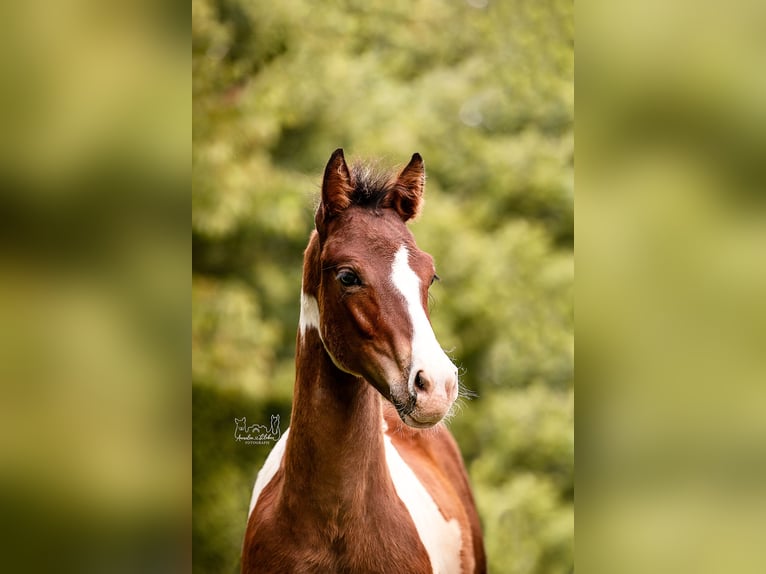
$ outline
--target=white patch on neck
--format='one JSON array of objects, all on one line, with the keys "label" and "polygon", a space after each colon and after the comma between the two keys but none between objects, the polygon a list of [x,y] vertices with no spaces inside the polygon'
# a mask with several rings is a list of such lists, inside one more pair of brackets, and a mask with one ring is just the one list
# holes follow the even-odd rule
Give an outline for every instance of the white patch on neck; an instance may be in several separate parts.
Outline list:
[{"label": "white patch on neck", "polygon": [[426,370],[435,381],[443,381],[455,376],[456,368],[439,345],[429,321],[422,306],[420,291],[420,280],[410,266],[408,250],[402,245],[396,253],[392,267],[391,279],[393,283],[406,300],[413,331],[411,348],[412,362],[408,384],[410,392],[413,392],[414,378],[420,370]]},{"label": "white patch on neck", "polygon": [[428,554],[434,574],[444,574],[459,573],[461,569],[460,553],[462,542],[461,530],[457,519],[445,520],[431,496],[399,454],[388,435],[384,435],[384,441],[387,465],[397,494],[411,515],[419,536]]},{"label": "white patch on neck", "polygon": [[273,478],[282,463],[284,456],[289,428],[287,428],[269,454],[262,468],[259,473],[255,482],[248,513],[249,517],[256,505],[260,494]]},{"label": "white patch on neck", "polygon": [[[299,322],[299,330],[302,344],[307,329],[313,328],[317,330],[320,339],[324,346],[324,341],[320,325],[320,318],[318,304],[316,298],[301,291],[301,308]],[[325,346],[325,351],[337,368],[342,371],[357,377],[362,376],[357,373],[353,373],[340,364]]]},{"label": "white patch on neck", "polygon": [[312,328],[319,330],[319,313],[318,304],[316,298],[307,294],[301,290],[301,307],[299,323],[299,329],[302,337],[304,336],[307,329]]}]

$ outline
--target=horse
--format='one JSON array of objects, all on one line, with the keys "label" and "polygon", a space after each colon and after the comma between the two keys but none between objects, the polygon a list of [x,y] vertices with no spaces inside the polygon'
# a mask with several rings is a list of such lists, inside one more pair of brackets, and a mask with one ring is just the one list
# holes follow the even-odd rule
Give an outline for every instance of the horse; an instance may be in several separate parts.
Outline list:
[{"label": "horse", "polygon": [[320,202],[304,257],[300,313],[296,344],[294,397],[290,424],[268,456],[254,483],[241,557],[241,573],[486,573],[486,560],[480,524],[465,467],[456,442],[442,422],[458,396],[458,370],[437,342],[429,319],[428,290],[437,277],[432,256],[419,249],[406,223],[418,216],[423,204],[425,169],[422,157],[416,153],[401,172],[383,173],[358,162],[348,166],[341,148],[331,155],[324,172]]}]

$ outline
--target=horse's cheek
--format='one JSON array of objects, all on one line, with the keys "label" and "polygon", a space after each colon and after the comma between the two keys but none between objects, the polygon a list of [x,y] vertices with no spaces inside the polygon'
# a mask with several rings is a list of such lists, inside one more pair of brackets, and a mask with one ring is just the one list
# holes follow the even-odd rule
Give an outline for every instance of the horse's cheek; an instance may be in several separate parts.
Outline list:
[{"label": "horse's cheek", "polygon": [[375,328],[373,318],[374,311],[369,304],[359,304],[351,307],[350,310],[356,326],[359,332],[363,338],[372,339],[375,335]]}]

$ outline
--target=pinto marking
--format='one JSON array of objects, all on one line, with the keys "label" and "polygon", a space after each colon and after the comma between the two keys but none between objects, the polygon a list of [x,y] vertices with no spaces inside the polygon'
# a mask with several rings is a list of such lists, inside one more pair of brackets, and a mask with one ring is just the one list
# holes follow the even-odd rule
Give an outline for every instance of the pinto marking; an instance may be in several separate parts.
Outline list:
[{"label": "pinto marking", "polygon": [[299,322],[299,328],[302,339],[305,336],[306,330],[311,328],[319,330],[320,325],[318,304],[316,298],[302,291],[301,292],[301,306]]},{"label": "pinto marking", "polygon": [[270,483],[274,476],[281,466],[284,455],[289,429],[288,427],[272,449],[257,476],[251,498],[248,514],[249,517],[256,505],[259,497],[264,488]]},{"label": "pinto marking", "polygon": [[426,548],[434,574],[446,574],[459,573],[461,564],[460,553],[462,542],[460,526],[456,519],[445,520],[431,496],[409,466],[405,462],[388,436],[384,436],[387,465],[398,496],[407,508],[414,522],[421,540]]},{"label": "pinto marking", "polygon": [[[384,436],[385,453],[388,470],[395,487],[397,495],[409,512],[417,529],[418,534],[426,549],[434,574],[445,574],[458,573],[460,569],[460,550],[462,543],[461,527],[455,519],[445,520],[433,499],[401,456],[386,433],[388,426],[383,419],[382,429]],[[252,514],[262,491],[271,481],[282,464],[289,427],[269,454],[256,480],[252,494],[248,514]]]}]

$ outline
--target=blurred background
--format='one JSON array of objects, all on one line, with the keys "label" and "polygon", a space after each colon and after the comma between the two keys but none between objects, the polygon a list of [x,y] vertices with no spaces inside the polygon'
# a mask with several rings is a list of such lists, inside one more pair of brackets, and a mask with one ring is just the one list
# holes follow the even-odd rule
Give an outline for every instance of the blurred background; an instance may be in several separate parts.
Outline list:
[{"label": "blurred background", "polygon": [[578,569],[590,573],[753,573],[766,572],[766,371],[766,91],[766,6],[763,2],[585,0],[577,6],[577,305]]},{"label": "blurred background", "polygon": [[252,485],[271,446],[236,442],[234,418],[268,425],[271,415],[280,414],[283,432],[290,417],[303,250],[310,232],[324,166],[334,148],[343,147],[348,158],[374,158],[386,167],[403,166],[417,150],[427,162],[426,208],[412,228],[420,247],[434,255],[441,280],[433,289],[432,318],[437,336],[462,369],[462,383],[477,394],[450,423],[466,462],[482,520],[492,573],[561,573],[573,571],[573,90],[574,76],[572,1],[310,1],[192,0],[193,93],[192,336],[193,417],[193,571],[201,573],[237,573]]},{"label": "blurred background", "polygon": [[187,6],[132,0],[32,0],[28,2],[3,2],[0,8],[0,570],[7,572],[169,572],[190,567],[190,509],[189,270],[190,264],[189,213],[191,114]]}]

